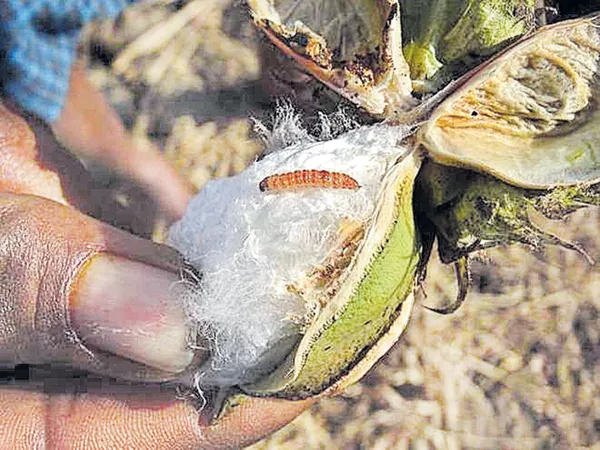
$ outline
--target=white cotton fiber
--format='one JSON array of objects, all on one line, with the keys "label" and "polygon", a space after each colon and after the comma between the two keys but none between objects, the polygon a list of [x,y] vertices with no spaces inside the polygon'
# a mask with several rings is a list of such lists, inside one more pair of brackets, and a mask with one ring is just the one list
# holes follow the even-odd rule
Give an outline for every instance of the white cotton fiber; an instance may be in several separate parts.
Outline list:
[{"label": "white cotton fiber", "polygon": [[[209,342],[211,357],[199,370],[200,384],[225,386],[248,383],[273,369],[285,356],[297,341],[301,332],[300,325],[289,317],[303,317],[307,313],[304,301],[287,287],[300,280],[315,266],[321,263],[332,248],[342,220],[348,218],[368,222],[376,203],[382,177],[402,152],[398,144],[408,133],[406,128],[378,125],[355,130],[323,143],[304,139],[296,145],[271,152],[237,176],[210,182],[192,201],[184,218],[170,229],[169,244],[180,250],[202,275],[198,286],[188,287],[184,300],[189,320]],[[361,187],[357,190],[329,189],[307,189],[275,193],[259,191],[259,182],[267,176],[305,169],[315,169],[346,173],[357,180]]]}]

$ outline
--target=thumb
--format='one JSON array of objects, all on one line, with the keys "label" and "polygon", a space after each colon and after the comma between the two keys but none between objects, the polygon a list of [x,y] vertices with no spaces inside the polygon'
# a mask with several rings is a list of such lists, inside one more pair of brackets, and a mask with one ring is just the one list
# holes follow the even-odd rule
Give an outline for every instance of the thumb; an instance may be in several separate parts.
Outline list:
[{"label": "thumb", "polygon": [[21,363],[40,364],[64,364],[77,368],[115,377],[139,381],[172,379],[204,355],[194,353],[189,344],[195,338],[189,335],[184,312],[173,291],[178,286],[179,257],[174,250],[133,236],[83,215],[73,209],[39,197],[0,194],[0,335],[0,364],[9,366]]}]

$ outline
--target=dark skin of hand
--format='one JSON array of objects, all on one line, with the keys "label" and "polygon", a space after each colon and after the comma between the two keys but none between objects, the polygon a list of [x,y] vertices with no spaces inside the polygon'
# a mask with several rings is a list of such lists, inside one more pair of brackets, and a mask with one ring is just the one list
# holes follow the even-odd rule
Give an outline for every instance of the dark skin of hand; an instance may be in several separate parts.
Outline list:
[{"label": "dark skin of hand", "polygon": [[[182,309],[169,294],[169,289],[180,276],[180,259],[174,250],[125,233],[81,212],[110,217],[120,223],[127,212],[112,204],[112,198],[95,185],[77,160],[60,149],[48,128],[32,119],[25,120],[4,106],[0,107],[0,309],[0,366],[10,369],[21,363],[44,369],[25,380],[0,385],[0,448],[21,449],[202,449],[243,447],[282,427],[310,405],[312,401],[291,402],[272,399],[255,399],[243,404],[211,425],[192,403],[181,400],[175,390],[157,382],[176,380],[206,359],[206,354],[187,345],[189,336]],[[79,145],[99,132],[111,134],[109,125],[101,121],[103,129],[98,131],[96,118],[78,114],[75,99],[68,100],[64,121],[52,127],[63,134],[62,141],[81,139]],[[163,162],[150,161],[144,172],[160,172]],[[87,130],[69,131],[69,121]],[[73,376],[74,371],[101,375]],[[86,154],[96,157],[100,145]],[[118,150],[113,148],[111,158],[118,160]],[[101,97],[95,92],[90,96],[98,101]],[[181,204],[172,210],[181,212]]]}]

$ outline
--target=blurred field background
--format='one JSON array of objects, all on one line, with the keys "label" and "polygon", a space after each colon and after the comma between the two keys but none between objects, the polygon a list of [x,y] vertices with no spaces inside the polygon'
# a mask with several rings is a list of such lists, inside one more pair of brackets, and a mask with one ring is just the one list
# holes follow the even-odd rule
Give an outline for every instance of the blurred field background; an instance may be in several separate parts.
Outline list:
[{"label": "blurred field background", "polygon": [[[325,399],[275,435],[254,445],[252,449],[367,449],[497,449],[600,448],[600,268],[589,266],[579,254],[554,247],[535,252],[518,245],[482,253],[473,265],[473,288],[465,303],[454,315],[442,316],[417,306],[407,331],[391,352],[359,383],[337,398]],[[258,40],[242,2],[226,0],[153,1],[132,7],[116,20],[89,28],[81,47],[93,82],[102,88],[141,144],[152,143],[148,151],[162,151],[198,190],[212,178],[236,174],[261,153],[261,144],[252,131],[251,117],[265,118],[274,107],[263,86]],[[555,226],[562,236],[582,244],[594,259],[600,260],[600,211],[591,208],[577,212]],[[454,300],[456,288],[452,269],[432,260],[420,303],[435,306]],[[129,202],[127,182],[102,172],[105,182],[114,186],[123,203]],[[576,2],[569,2],[562,12],[577,14]],[[154,237],[160,240],[165,231],[158,223]]]}]

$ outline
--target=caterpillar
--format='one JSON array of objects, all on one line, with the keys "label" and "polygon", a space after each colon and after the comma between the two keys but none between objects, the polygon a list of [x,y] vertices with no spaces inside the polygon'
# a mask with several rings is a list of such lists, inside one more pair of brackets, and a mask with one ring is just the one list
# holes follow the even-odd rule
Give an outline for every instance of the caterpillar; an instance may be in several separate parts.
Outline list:
[{"label": "caterpillar", "polygon": [[268,191],[277,192],[289,190],[308,188],[319,188],[350,189],[355,190],[361,187],[355,179],[346,174],[337,172],[331,172],[323,170],[299,170],[297,171],[272,175],[265,178],[259,183],[259,188],[261,192]]}]

